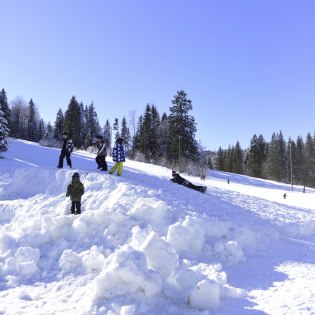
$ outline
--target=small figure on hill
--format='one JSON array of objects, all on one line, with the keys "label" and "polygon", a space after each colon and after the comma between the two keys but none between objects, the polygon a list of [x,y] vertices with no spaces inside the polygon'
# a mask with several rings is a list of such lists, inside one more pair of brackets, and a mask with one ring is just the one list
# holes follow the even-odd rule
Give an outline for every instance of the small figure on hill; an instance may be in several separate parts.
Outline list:
[{"label": "small figure on hill", "polygon": [[75,172],[72,176],[72,180],[67,189],[66,197],[70,196],[71,202],[72,200],[71,210],[71,214],[81,214],[81,200],[82,196],[84,193],[84,186],[81,182],[79,173]]},{"label": "small figure on hill", "polygon": [[204,193],[206,191],[207,187],[205,186],[198,186],[193,184],[189,181],[180,176],[177,172],[173,170],[172,172],[172,176],[171,181],[175,183],[177,183],[186,187],[199,191]]},{"label": "small figure on hill", "polygon": [[109,174],[113,174],[116,170],[118,168],[117,176],[121,176],[123,168],[123,162],[125,162],[125,152],[123,146],[123,140],[122,138],[118,138],[116,141],[116,144],[113,149],[112,156],[113,160],[115,163],[115,165],[110,169]]},{"label": "small figure on hill", "polygon": [[63,168],[63,161],[66,156],[67,165],[71,168],[72,168],[72,164],[70,156],[73,151],[73,143],[69,136],[67,132],[64,132],[63,135],[63,142],[59,159],[58,168]]},{"label": "small figure on hill", "polygon": [[107,161],[106,163],[107,150],[105,142],[103,138],[103,136],[99,135],[97,137],[97,142],[98,140],[97,146],[98,150],[97,155],[95,159],[98,166],[98,167],[96,168],[101,169],[101,171],[107,171]]},{"label": "small figure on hill", "polygon": [[204,175],[205,174],[201,175],[201,180],[204,180],[205,182],[206,176]]},{"label": "small figure on hill", "polygon": [[304,184],[303,191],[304,194],[306,192],[306,188]]},{"label": "small figure on hill", "polygon": [[285,192],[283,195],[284,200],[285,199],[287,198],[287,194]]},{"label": "small figure on hill", "polygon": [[230,183],[230,179],[228,177],[227,182],[229,185]]}]

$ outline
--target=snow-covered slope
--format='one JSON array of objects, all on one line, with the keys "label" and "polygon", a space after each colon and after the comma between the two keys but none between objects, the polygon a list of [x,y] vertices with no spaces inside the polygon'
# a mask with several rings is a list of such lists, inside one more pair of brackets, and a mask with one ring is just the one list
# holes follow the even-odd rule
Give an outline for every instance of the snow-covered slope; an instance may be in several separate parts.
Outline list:
[{"label": "snow-covered slope", "polygon": [[[194,177],[184,176],[194,182],[208,185],[206,195],[169,182],[170,169],[131,161],[126,161],[122,178],[97,171],[93,155],[83,152],[77,152],[72,155],[74,169],[56,169],[59,151],[22,141],[12,140],[10,148],[0,160],[0,314],[119,314],[123,315],[154,314],[315,314],[315,191],[310,189],[304,195],[298,187],[292,192],[288,185],[220,172],[211,171],[205,183]],[[74,171],[78,171],[86,189],[82,202],[82,214],[77,216],[70,215],[70,201],[64,194]],[[284,191],[288,196],[286,200],[282,196]],[[229,176],[230,184],[226,181]]]}]

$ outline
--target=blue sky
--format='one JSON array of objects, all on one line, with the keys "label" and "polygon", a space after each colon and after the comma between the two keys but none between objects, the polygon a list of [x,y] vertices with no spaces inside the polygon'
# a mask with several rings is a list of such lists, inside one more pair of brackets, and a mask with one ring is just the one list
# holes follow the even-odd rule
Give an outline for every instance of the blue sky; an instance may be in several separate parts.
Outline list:
[{"label": "blue sky", "polygon": [[31,97],[37,105],[44,120],[54,122],[58,108],[66,109],[73,94],[87,106],[93,101],[101,124],[108,118],[112,123],[115,117],[121,118],[132,110],[142,115],[147,103],[155,103],[160,113],[167,112],[177,90],[184,89],[191,100],[198,130],[196,137],[209,149],[216,150],[220,145],[225,148],[239,140],[243,148],[248,147],[253,134],[263,134],[266,140],[270,140],[272,132],[282,130],[286,138],[314,132],[315,98],[315,2],[311,0],[238,0],[154,0],[110,0],[83,1],[79,0],[0,0],[1,15],[0,22],[0,87],[5,89],[10,101],[19,95],[29,101]]}]

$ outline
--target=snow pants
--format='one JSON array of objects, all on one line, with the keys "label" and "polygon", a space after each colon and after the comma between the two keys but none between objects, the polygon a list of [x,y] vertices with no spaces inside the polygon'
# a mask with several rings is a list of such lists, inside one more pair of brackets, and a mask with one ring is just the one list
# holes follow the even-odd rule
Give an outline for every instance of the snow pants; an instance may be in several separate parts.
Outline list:
[{"label": "snow pants", "polygon": [[106,157],[104,156],[97,156],[95,159],[98,166],[99,169],[100,167],[103,171],[107,171],[107,166]]},{"label": "snow pants", "polygon": [[113,166],[109,172],[111,174],[113,174],[116,170],[118,168],[117,176],[120,176],[122,174],[123,166],[123,162],[116,162],[114,166]]},{"label": "snow pants", "polygon": [[81,202],[79,201],[72,201],[71,210],[71,214],[81,214]]},{"label": "snow pants", "polygon": [[203,186],[197,186],[186,180],[183,184],[183,186],[193,189],[197,191],[199,191],[203,192]]},{"label": "snow pants", "polygon": [[63,161],[66,156],[67,165],[71,168],[72,166],[71,157],[70,159],[71,154],[70,152],[62,150],[60,155],[59,160],[58,168],[63,168]]}]

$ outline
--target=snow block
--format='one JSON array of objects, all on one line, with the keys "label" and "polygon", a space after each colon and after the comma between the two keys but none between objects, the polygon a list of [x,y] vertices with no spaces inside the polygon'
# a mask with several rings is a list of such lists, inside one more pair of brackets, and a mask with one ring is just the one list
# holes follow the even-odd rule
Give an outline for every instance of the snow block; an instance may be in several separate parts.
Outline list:
[{"label": "snow block", "polygon": [[169,226],[167,237],[167,241],[175,248],[177,252],[184,252],[199,253],[202,249],[204,245],[204,231],[196,218],[191,217],[187,216],[183,223],[178,222],[174,224]]},{"label": "snow block", "polygon": [[104,262],[105,260],[104,255],[99,252],[96,246],[94,246],[89,250],[81,253],[80,256],[82,257],[82,261],[83,265],[89,274],[90,273],[100,273],[103,268]]},{"label": "snow block", "polygon": [[99,276],[95,278],[95,298],[111,298],[119,296],[131,296],[134,298],[140,299],[153,297],[161,292],[162,282],[160,276],[154,271],[148,268],[144,253],[135,250],[130,247],[126,248],[123,248],[112,254],[105,260],[104,267]]},{"label": "snow block", "polygon": [[22,278],[28,278],[30,277],[39,270],[38,265],[37,265],[41,255],[40,249],[34,249],[30,247],[19,247],[14,257],[9,257],[11,258],[6,259],[4,267],[4,272],[8,275],[16,274],[17,279]]},{"label": "snow block", "polygon": [[169,243],[162,239],[157,233],[151,232],[144,243],[142,248],[146,256],[149,267],[154,269],[158,271],[166,279],[171,273],[179,264],[178,256],[174,248],[171,247]]},{"label": "snow block", "polygon": [[195,289],[193,289],[189,296],[188,301],[189,305],[190,305],[195,308],[202,310],[214,309],[218,307],[220,303],[220,285],[214,281],[212,281],[207,279],[199,282],[198,283]]},{"label": "snow block", "polygon": [[76,253],[69,249],[65,249],[67,250],[64,250],[59,260],[59,266],[63,273],[65,274],[73,272],[74,274],[82,265],[82,258]]}]

